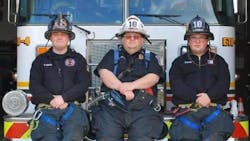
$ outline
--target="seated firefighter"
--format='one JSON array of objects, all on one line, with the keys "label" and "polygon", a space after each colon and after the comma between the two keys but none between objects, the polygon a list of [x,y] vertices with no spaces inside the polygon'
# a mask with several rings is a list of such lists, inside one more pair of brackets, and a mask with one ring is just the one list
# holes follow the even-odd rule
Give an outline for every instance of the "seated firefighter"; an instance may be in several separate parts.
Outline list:
[{"label": "seated firefighter", "polygon": [[210,43],[209,41],[214,39],[213,35],[210,31],[209,26],[202,17],[197,16],[192,19],[188,26],[188,29],[183,39],[188,41],[188,52],[177,58],[173,61],[169,74],[171,88],[173,93],[173,103],[178,106],[175,119],[172,124],[169,131],[172,141],[226,141],[231,135],[234,128],[232,118],[230,114],[222,109],[222,107],[227,101],[227,93],[229,89],[230,77],[228,65],[222,57],[210,51]]},{"label": "seated firefighter", "polygon": [[89,122],[87,117],[87,113],[83,110],[80,104],[85,101],[85,94],[90,84],[90,76],[87,70],[87,63],[83,56],[70,48],[70,41],[74,39],[75,35],[72,31],[72,27],[68,20],[61,15],[60,15],[53,20],[52,20],[48,26],[48,31],[45,32],[45,38],[52,41],[52,47],[45,53],[40,55],[33,61],[30,73],[30,90],[32,94],[32,103],[36,105],[36,110],[31,125],[32,130],[31,137],[33,141],[82,141],[85,134],[87,134],[89,126]]},{"label": "seated firefighter", "polygon": [[149,36],[144,29],[144,25],[138,17],[132,15],[127,18],[117,36],[121,41],[122,45],[117,49],[109,51],[103,58],[95,70],[95,74],[100,77],[103,83],[101,90],[108,95],[105,100],[99,102],[98,106],[93,108],[93,127],[96,132],[96,141],[124,141],[124,133],[128,133],[128,141],[153,141],[157,139],[165,137],[167,131],[167,127],[163,122],[163,120],[159,113],[154,110],[155,99],[154,95],[155,93],[154,88],[157,83],[164,81],[165,75],[161,66],[160,66],[156,57],[153,53],[143,49],[144,40],[148,38]]}]

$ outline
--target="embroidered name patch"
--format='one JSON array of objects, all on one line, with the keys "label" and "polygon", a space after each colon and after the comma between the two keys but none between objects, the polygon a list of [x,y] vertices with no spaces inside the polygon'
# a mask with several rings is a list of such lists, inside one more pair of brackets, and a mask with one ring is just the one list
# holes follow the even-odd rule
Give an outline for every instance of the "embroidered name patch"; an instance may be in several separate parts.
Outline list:
[{"label": "embroidered name patch", "polygon": [[184,61],[184,64],[191,64],[193,62],[191,61]]},{"label": "embroidered name patch", "polygon": [[43,64],[44,67],[48,67],[53,66],[51,63],[49,64]]}]

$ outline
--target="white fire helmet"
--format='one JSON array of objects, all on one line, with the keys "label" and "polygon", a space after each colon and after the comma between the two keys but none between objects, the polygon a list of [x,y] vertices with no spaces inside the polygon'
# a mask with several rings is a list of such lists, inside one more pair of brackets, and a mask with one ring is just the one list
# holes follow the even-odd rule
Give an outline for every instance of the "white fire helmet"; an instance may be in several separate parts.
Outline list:
[{"label": "white fire helmet", "polygon": [[123,24],[121,30],[120,28],[120,32],[116,34],[118,38],[119,37],[123,37],[121,36],[126,32],[134,32],[142,34],[145,38],[148,38],[149,36],[143,28],[144,28],[144,25],[138,17],[134,15],[132,15],[128,17]]}]

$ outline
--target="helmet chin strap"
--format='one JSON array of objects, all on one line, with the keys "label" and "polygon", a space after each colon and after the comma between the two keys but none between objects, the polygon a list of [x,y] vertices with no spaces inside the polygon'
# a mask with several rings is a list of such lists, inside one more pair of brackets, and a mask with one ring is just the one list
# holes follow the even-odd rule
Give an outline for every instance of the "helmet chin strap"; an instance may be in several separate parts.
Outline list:
[{"label": "helmet chin strap", "polygon": [[147,42],[151,45],[152,43],[146,36],[144,37]]},{"label": "helmet chin strap", "polygon": [[69,40],[68,47],[71,48],[71,40]]},{"label": "helmet chin strap", "polygon": [[49,47],[48,46],[49,39],[48,39],[45,45],[45,47]]},{"label": "helmet chin strap", "polygon": [[[50,39],[48,39],[45,45],[45,47],[48,47],[48,42],[49,44]],[[70,39],[67,45],[67,46],[71,47],[71,41]]]}]

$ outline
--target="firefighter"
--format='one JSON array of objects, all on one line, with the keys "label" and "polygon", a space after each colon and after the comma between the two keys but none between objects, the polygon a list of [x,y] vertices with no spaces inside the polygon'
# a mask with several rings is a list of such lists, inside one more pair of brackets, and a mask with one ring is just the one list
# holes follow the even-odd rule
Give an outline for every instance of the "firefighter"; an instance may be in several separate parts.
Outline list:
[{"label": "firefighter", "polygon": [[87,64],[84,57],[70,48],[70,41],[74,39],[75,35],[72,31],[72,27],[68,20],[61,15],[59,15],[54,19],[52,20],[48,26],[48,31],[45,32],[45,38],[52,42],[52,47],[47,52],[36,57],[32,64],[30,72],[30,91],[32,94],[32,103],[36,105],[36,110],[31,124],[33,128],[31,135],[32,141],[80,141],[84,139],[84,134],[88,132],[89,124],[86,112],[81,107],[80,103],[85,102],[85,92],[87,91],[90,84],[90,76],[87,70]]},{"label": "firefighter", "polygon": [[224,59],[213,51],[211,51],[210,44],[210,40],[214,40],[214,35],[210,31],[209,26],[204,19],[197,15],[196,17],[191,20],[184,36],[184,40],[187,40],[188,49],[187,53],[176,58],[173,62],[169,73],[170,83],[173,94],[173,103],[179,107],[175,111],[181,111],[177,114],[178,115],[173,122],[169,132],[172,140],[175,141],[223,141],[227,140],[230,136],[234,129],[232,118],[230,114],[222,109],[222,107],[227,101],[227,94],[229,89],[230,77],[228,66]]},{"label": "firefighter", "polygon": [[164,73],[162,68],[159,64],[155,54],[144,49],[143,48],[144,42],[149,36],[144,29],[144,25],[138,17],[132,15],[127,18],[123,24],[121,30],[116,35],[121,41],[121,45],[118,46],[118,49],[111,50],[106,54],[98,65],[94,72],[102,81],[102,91],[110,95],[104,100],[99,102],[98,107],[93,107],[93,127],[96,132],[96,141],[123,141],[125,132],[128,136],[128,141],[152,141],[156,138],[160,138],[165,136],[166,127],[159,113],[153,110],[154,96],[153,87],[159,82],[164,82]]}]

